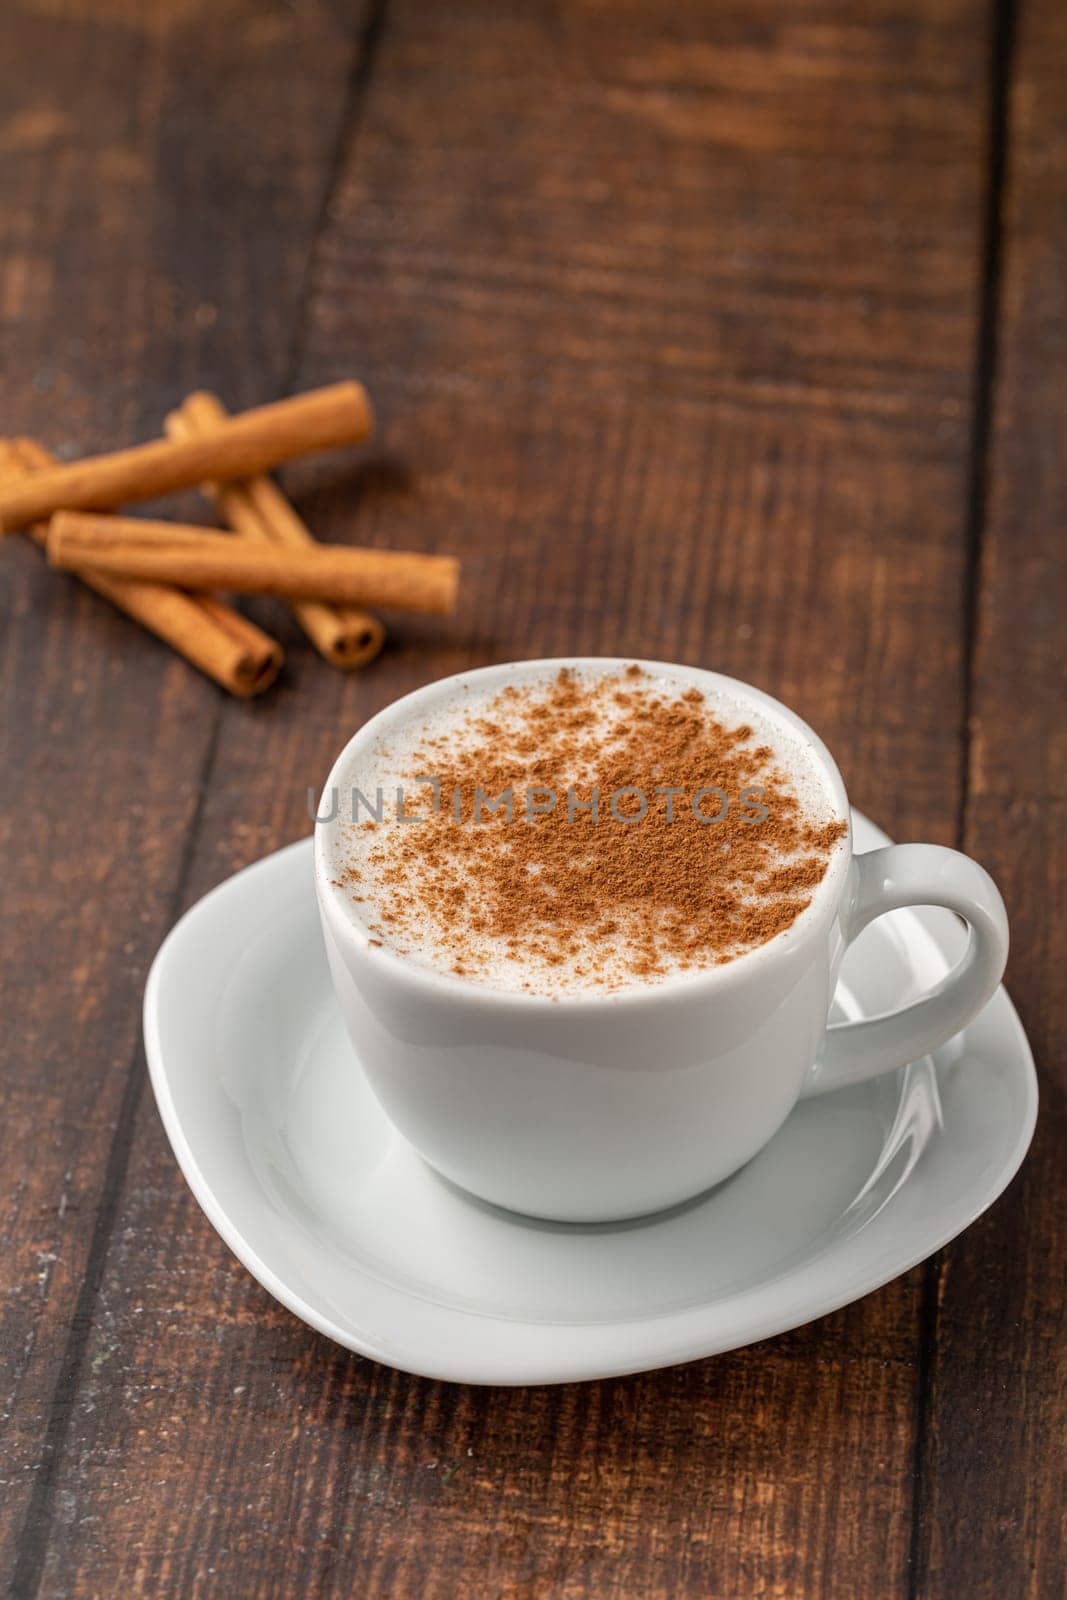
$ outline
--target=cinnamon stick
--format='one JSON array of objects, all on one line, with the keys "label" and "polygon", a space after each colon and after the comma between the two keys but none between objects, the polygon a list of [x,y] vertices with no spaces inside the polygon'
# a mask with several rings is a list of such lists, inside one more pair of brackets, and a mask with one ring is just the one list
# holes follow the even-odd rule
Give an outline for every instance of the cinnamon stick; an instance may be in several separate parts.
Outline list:
[{"label": "cinnamon stick", "polygon": [[[304,548],[315,543],[312,533],[276,483],[263,474],[242,481],[209,483],[203,486],[217,506],[223,521],[243,537],[284,547]],[[334,665],[348,671],[364,665],[380,653],[386,633],[378,617],[358,608],[309,600],[295,602],[292,608],[303,629],[320,653]],[[206,391],[189,395],[180,408],[166,417],[166,433],[175,440],[210,435],[229,417],[219,398]]]},{"label": "cinnamon stick", "polygon": [[274,547],[183,524],[61,510],[52,517],[46,544],[50,563],[59,568],[172,583],[193,590],[216,589],[442,614],[454,608],[458,581],[458,562],[448,557],[340,546]]},{"label": "cinnamon stick", "polygon": [[[215,597],[190,595],[168,585],[82,573],[81,581],[162,640],[228,691],[241,698],[249,698],[267,689],[277,676],[284,658],[280,645],[250,621]],[[30,439],[0,441],[0,475],[16,479],[51,468],[54,460],[44,448]],[[27,529],[32,540],[44,548],[46,541],[47,525],[37,523]]]},{"label": "cinnamon stick", "polygon": [[372,430],[372,412],[365,391],[357,382],[344,382],[250,410],[226,419],[211,435],[180,440],[164,439],[68,464],[56,465],[0,487],[0,531],[7,532],[64,508],[97,509],[138,501],[207,481],[249,477],[306,452],[358,441]]}]

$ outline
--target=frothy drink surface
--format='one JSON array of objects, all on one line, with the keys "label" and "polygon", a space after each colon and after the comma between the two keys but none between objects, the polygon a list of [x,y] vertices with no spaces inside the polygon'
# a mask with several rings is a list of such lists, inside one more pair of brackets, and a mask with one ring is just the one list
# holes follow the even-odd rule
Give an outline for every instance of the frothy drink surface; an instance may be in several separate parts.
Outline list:
[{"label": "frothy drink surface", "polygon": [[729,962],[785,932],[808,906],[847,830],[812,754],[756,705],[697,688],[682,675],[653,673],[634,665],[614,671],[556,670],[489,689],[467,686],[429,716],[390,727],[342,773],[329,832],[332,880],[372,946],[385,947],[421,966],[494,989],[559,997],[573,993],[618,992]]}]

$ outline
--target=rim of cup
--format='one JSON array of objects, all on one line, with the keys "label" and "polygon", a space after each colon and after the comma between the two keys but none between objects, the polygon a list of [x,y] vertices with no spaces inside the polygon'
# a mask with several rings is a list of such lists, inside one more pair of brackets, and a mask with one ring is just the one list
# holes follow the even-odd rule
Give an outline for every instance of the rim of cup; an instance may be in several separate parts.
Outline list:
[{"label": "rim of cup", "polygon": [[316,821],[314,833],[315,883],[322,904],[336,908],[329,927],[361,959],[372,958],[383,974],[442,998],[488,1006],[558,1011],[660,1004],[670,995],[731,988],[754,977],[756,966],[780,959],[828,925],[836,912],[852,855],[851,815],[844,783],[834,758],[816,732],[786,705],[751,684],[704,668],[637,657],[563,656],[493,664],[434,680],[392,701],[355,731],[338,754],[322,789],[318,812],[357,752],[394,724],[403,723],[467,688],[545,678],[564,668],[604,674],[634,665],[651,674],[676,678],[743,704],[750,702],[768,721],[784,725],[794,743],[798,738],[816,762],[836,816],[846,821],[847,831],[833,849],[828,867],[808,905],[789,926],[765,942],[723,963],[675,973],[652,983],[638,983],[610,993],[587,990],[549,994],[499,989],[420,964],[378,942],[345,893],[332,879],[329,855],[337,820]]}]

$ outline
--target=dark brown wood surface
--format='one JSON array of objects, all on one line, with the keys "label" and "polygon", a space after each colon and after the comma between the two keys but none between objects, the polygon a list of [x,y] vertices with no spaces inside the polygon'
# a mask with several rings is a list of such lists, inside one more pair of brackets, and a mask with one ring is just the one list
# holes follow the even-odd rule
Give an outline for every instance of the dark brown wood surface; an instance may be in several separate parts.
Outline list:
[{"label": "dark brown wood surface", "polygon": [[[368,384],[382,423],[372,448],[292,470],[287,482],[324,536],[459,553],[465,564],[464,604],[454,622],[404,621],[370,670],[347,678],[323,665],[279,607],[249,607],[287,643],[285,679],[261,702],[233,703],[16,540],[0,550],[3,658],[0,1033],[0,1578],[19,1596],[261,1596],[864,1597],[1059,1596],[1065,1567],[1063,888],[1067,760],[1062,727],[1067,303],[1067,19],[1054,1],[900,0],[860,7],[754,0],[693,4],[260,5],[254,0],[26,0],[0,10],[3,427],[70,453],[151,435],[186,390],[211,385],[234,407],[351,373]],[[1009,979],[1038,1054],[1045,1100],[1034,1153],[1004,1200],[934,1261],[834,1317],[745,1351],[655,1375],[558,1389],[479,1391],[414,1379],[339,1351],[279,1309],[233,1260],[184,1188],[144,1083],[139,1001],[150,956],[178,912],[233,869],[306,832],[305,794],[361,719],[428,678],[491,660],[579,651],[645,654],[716,666],[771,689],[815,723],[838,755],[854,800],[897,836],[961,843],[994,870],[1008,899],[1016,948]]]}]

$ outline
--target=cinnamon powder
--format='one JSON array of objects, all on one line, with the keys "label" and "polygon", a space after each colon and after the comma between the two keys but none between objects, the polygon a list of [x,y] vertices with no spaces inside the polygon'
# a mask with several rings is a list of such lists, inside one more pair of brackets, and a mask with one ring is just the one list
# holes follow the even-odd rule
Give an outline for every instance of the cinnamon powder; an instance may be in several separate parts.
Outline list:
[{"label": "cinnamon powder", "polygon": [[[373,933],[403,954],[430,937],[436,965],[477,980],[505,955],[521,969],[520,988],[553,993],[572,987],[612,989],[734,959],[786,930],[807,906],[847,825],[842,819],[805,809],[780,758],[746,723],[728,727],[696,687],[676,691],[635,667],[590,679],[565,669],[548,683],[507,687],[463,724],[463,739],[427,734],[414,751],[403,807],[414,826],[388,816],[353,827],[339,881],[360,905]],[[533,791],[535,808],[556,796],[552,810],[527,812],[527,794]],[[437,790],[413,782],[416,775],[434,775]],[[512,791],[510,821],[501,797]]]}]

